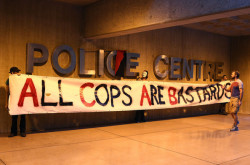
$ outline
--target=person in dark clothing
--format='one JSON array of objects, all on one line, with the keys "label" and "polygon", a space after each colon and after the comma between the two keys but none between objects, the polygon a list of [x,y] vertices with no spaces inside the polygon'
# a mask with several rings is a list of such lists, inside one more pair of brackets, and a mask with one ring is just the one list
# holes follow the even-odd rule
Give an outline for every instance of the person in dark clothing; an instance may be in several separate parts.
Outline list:
[{"label": "person in dark clothing", "polygon": [[[18,115],[12,115],[12,119],[11,132],[8,137],[12,137],[17,136],[18,131],[17,130],[17,125]],[[20,134],[22,137],[26,137],[26,122],[25,115],[20,115],[21,119],[20,120]],[[6,107],[8,110],[8,102],[10,93],[9,86],[9,79],[7,79],[6,84]],[[11,66],[9,74],[10,73],[11,74],[15,74],[20,75],[20,69],[19,69],[16,67],[12,67]]]},{"label": "person in dark clothing", "polygon": [[[141,122],[145,122],[146,121],[145,117],[146,111],[144,110],[138,110],[136,111],[136,115],[135,119],[137,123]],[[142,77],[137,78],[137,80],[143,80],[143,81],[148,79],[148,71],[146,70],[145,69],[142,73]]]}]

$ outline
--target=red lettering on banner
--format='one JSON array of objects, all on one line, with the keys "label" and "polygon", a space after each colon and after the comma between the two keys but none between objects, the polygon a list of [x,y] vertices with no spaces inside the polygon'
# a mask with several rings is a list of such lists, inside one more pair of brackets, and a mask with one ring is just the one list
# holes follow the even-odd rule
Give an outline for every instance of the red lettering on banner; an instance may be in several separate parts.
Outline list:
[{"label": "red lettering on banner", "polygon": [[[177,104],[178,101],[176,97],[175,96],[176,92],[176,88],[173,87],[169,87],[168,92],[170,104],[173,105]],[[176,101],[172,101],[171,99],[172,98]],[[173,92],[171,95],[171,91],[173,91]]]},{"label": "red lettering on banner", "polygon": [[89,87],[93,88],[94,86],[94,84],[92,83],[87,83],[83,84],[80,88],[80,97],[81,101],[85,106],[90,107],[94,106],[94,105],[96,101],[94,99],[91,103],[87,103],[84,98],[83,93],[83,89],[88,86]]},{"label": "red lettering on banner", "polygon": [[[38,103],[37,95],[35,87],[33,82],[31,78],[27,78],[23,88],[21,92],[18,104],[19,107],[22,107],[23,106],[24,98],[27,97],[32,97],[33,99],[33,103],[35,107],[38,107],[39,106]],[[30,87],[31,92],[27,92],[28,87]]]},{"label": "red lettering on banner", "polygon": [[140,106],[144,105],[143,104],[143,99],[146,98],[147,98],[149,104],[151,107],[151,103],[152,104],[148,94],[148,92],[145,86],[146,85],[143,85],[141,98],[140,102]]}]

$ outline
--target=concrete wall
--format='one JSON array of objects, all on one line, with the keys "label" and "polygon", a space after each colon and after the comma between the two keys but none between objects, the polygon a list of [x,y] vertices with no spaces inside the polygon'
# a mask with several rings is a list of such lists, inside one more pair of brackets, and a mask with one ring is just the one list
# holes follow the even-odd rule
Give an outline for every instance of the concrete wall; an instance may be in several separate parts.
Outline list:
[{"label": "concrete wall", "polygon": [[[0,64],[1,75],[0,88],[0,133],[7,133],[10,129],[10,117],[4,107],[5,101],[5,82],[8,77],[9,68],[13,66],[18,66],[24,74],[26,67],[26,46],[27,42],[43,44],[48,48],[50,55],[57,46],[65,44],[72,47],[79,56],[78,50],[80,47],[86,50],[96,50],[100,48],[107,50],[116,50],[123,49],[131,52],[140,53],[140,65],[136,71],[140,72],[145,69],[149,70],[150,77],[149,80],[157,80],[153,75],[152,64],[155,57],[161,54],[165,54],[172,57],[184,57],[189,59],[193,59],[214,61],[224,61],[224,73],[229,74],[230,67],[229,48],[229,39],[222,36],[204,32],[177,27],[173,28],[152,31],[119,37],[99,40],[93,40],[89,41],[81,39],[82,29],[84,25],[82,21],[82,8],[72,5],[43,0],[34,2],[33,0],[14,0],[10,1],[6,0],[0,1]],[[76,128],[80,127],[122,123],[134,121],[135,112],[109,112],[105,113],[89,113],[67,114],[28,115],[27,120],[27,130],[38,131],[67,128]],[[150,111],[147,119],[153,120],[213,113],[217,113],[218,108],[217,104],[211,106],[207,106]],[[58,76],[52,68],[50,59],[44,66],[35,66],[33,75],[52,76]],[[87,56],[87,69],[94,69],[93,62],[95,59],[95,54]],[[62,54],[59,59],[61,66],[66,66],[69,60],[67,54]],[[188,82],[199,83],[209,83],[201,80],[198,81],[192,80]],[[70,77],[79,78],[77,70]],[[100,78],[88,77],[98,79],[111,79],[106,75]],[[185,79],[178,82],[187,82]],[[170,81],[166,79],[161,81]]]},{"label": "concrete wall", "polygon": [[231,38],[231,47],[230,45],[231,51],[231,69],[234,70],[238,70],[240,73],[240,78],[243,82],[244,86],[244,93],[242,105],[240,109],[240,113],[250,114],[250,106],[249,101],[250,97],[249,92],[250,94],[250,87],[249,89],[250,83],[250,76],[249,78],[250,72],[250,36],[245,36],[241,37],[237,37]]},{"label": "concrete wall", "polygon": [[243,14],[250,14],[250,0],[229,0],[225,1],[211,0],[150,0],[101,0],[86,7],[84,11],[84,21],[85,25],[83,28],[83,36],[89,38],[96,39],[119,36],[122,35],[135,33],[169,27],[178,26],[222,18],[235,16]]}]

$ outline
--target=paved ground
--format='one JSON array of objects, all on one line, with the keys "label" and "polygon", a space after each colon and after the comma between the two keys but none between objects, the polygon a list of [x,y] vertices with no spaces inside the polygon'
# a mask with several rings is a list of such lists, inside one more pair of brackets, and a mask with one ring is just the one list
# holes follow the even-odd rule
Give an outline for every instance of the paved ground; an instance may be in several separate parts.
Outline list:
[{"label": "paved ground", "polygon": [[25,139],[19,136],[11,138],[4,136],[0,136],[0,165],[4,164],[11,165],[51,165],[131,165],[152,165],[171,164],[210,165],[214,164],[229,165],[250,165],[250,115],[239,115],[240,120],[239,131],[235,132],[229,132],[232,122],[231,116],[217,115],[210,115],[206,116],[176,119],[139,123],[102,127],[53,132],[28,134]]}]

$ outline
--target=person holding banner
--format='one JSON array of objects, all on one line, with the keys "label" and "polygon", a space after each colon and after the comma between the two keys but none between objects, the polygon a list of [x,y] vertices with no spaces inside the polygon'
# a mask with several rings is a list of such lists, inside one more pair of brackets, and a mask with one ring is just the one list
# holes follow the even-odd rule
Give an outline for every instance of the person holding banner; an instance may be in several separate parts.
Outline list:
[{"label": "person holding banner", "polygon": [[[136,117],[135,118],[137,123],[141,122],[145,122],[146,121],[145,116],[147,114],[145,110],[137,110],[136,113]],[[146,70],[145,69],[142,73],[142,77],[138,77],[137,80],[147,80],[148,78],[148,71]]]},{"label": "person holding banner", "polygon": [[230,86],[231,87],[225,88],[223,85],[223,87],[226,91],[231,92],[230,104],[229,109],[229,114],[230,112],[232,116],[234,120],[234,122],[232,128],[231,127],[230,131],[238,131],[238,126],[239,122],[237,114],[242,103],[243,95],[243,82],[239,79],[240,73],[237,71],[233,71],[231,75],[231,77],[233,80],[233,81]]},{"label": "person holding banner", "polygon": [[[17,136],[17,123],[18,115],[12,115],[12,119],[11,132],[8,137],[12,137]],[[20,125],[20,133],[21,137],[26,137],[26,122],[25,115],[19,115],[21,116]],[[10,93],[9,86],[9,77],[6,82],[6,107],[8,110],[8,102]],[[20,71],[22,71],[16,67],[11,67],[9,73],[13,75],[14,74],[20,75]]]}]

